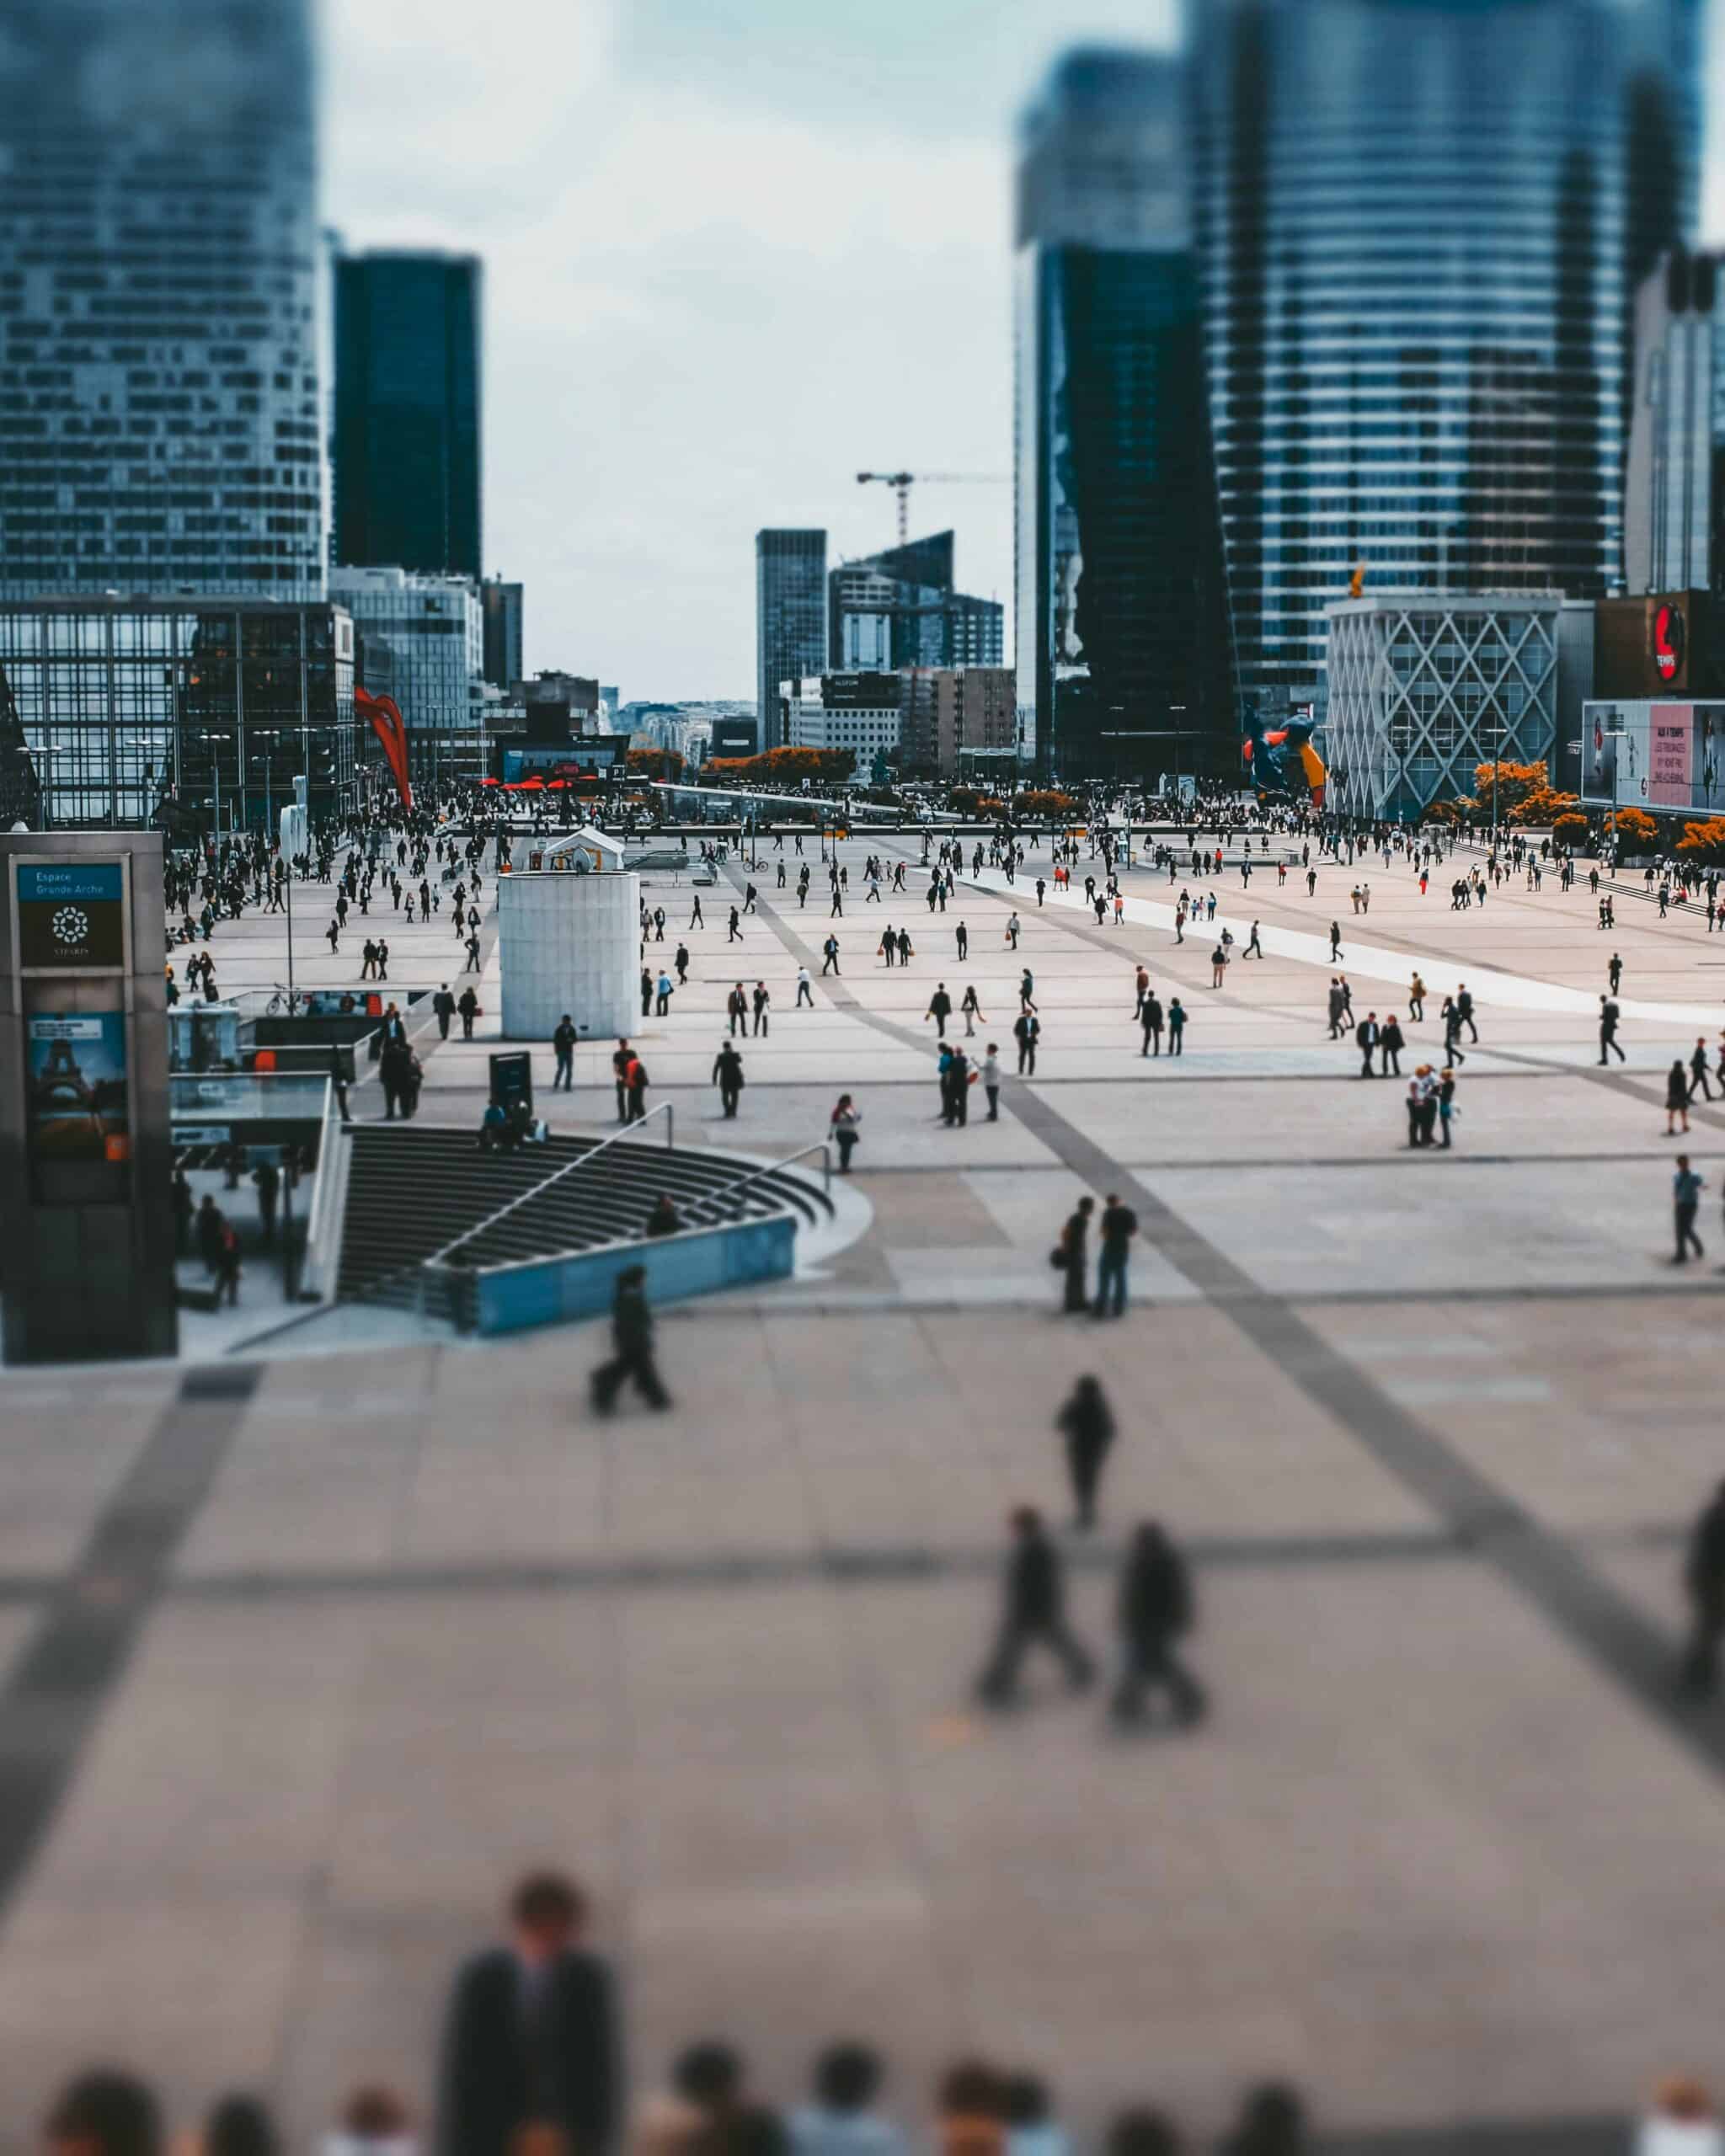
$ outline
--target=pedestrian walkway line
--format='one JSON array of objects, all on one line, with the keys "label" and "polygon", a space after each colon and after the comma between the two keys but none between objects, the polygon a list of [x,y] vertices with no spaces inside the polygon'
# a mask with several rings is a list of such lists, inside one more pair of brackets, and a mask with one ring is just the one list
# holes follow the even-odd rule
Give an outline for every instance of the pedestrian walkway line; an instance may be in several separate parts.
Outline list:
[{"label": "pedestrian walkway line", "polygon": [[210,1491],[235,1438],[260,1374],[258,1366],[224,1365],[189,1371],[94,1525],[72,1569],[58,1585],[40,1624],[0,1689],[0,1908],[3,1910],[27,1874],[79,1767],[86,1745],[123,1677],[143,1627],[163,1592],[174,1555]]},{"label": "pedestrian walkway line", "polygon": [[[1584,1561],[1576,1549],[1491,1481],[1445,1438],[1403,1407],[1386,1386],[1351,1363],[1284,1297],[1268,1289],[1029,1086],[1019,1086],[1011,1097],[1011,1113],[1092,1193],[1116,1192],[1133,1204],[1143,1238],[1236,1326],[1245,1338],[1432,1513],[1651,1718],[1716,1774],[1725,1775],[1725,1700],[1696,1705],[1680,1698],[1674,1684],[1678,1652],[1673,1640]],[[843,1001],[862,1022],[884,1035],[931,1050],[922,1037],[867,1009],[846,990]],[[757,907],[794,951],[807,950],[765,899]]]},{"label": "pedestrian walkway line", "polygon": [[[1428,982],[1428,1001],[1438,1004],[1460,979],[1466,979],[1477,1005],[1597,1017],[1599,993],[1541,981],[1490,963],[1355,942],[1344,930],[1341,958],[1332,958],[1327,936],[1274,926],[1260,926],[1260,941],[1267,953],[1354,976],[1395,983],[1405,990],[1412,970],[1417,969]],[[1720,1021],[1717,1006],[1619,999],[1623,1017],[1714,1027]],[[1225,926],[1236,936],[1235,961],[1249,935],[1251,917],[1220,909],[1214,921],[1188,919],[1196,940],[1219,937]],[[1176,907],[1134,894],[1124,899],[1127,921],[1173,933]],[[1023,905],[1025,886],[1007,882],[1003,870],[985,868],[979,873],[961,875],[959,881]],[[1092,919],[1081,891],[1058,893],[1049,887],[1042,912],[1060,917],[1075,911]]]}]

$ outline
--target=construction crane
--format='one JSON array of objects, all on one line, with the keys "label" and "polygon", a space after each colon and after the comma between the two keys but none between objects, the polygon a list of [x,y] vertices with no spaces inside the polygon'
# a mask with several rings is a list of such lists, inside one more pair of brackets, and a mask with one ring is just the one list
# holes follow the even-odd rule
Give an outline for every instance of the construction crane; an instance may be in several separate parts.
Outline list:
[{"label": "construction crane", "polygon": [[910,492],[913,483],[1007,484],[1007,475],[996,474],[925,473],[918,474],[907,472],[888,473],[865,472],[857,473],[858,484],[881,483],[892,487],[896,491],[899,544],[908,543]]}]

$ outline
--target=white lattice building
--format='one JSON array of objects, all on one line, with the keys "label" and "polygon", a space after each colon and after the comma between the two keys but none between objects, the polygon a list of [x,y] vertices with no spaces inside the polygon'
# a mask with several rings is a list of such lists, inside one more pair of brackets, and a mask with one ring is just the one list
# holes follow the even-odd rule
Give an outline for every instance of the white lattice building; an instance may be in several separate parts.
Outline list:
[{"label": "white lattice building", "polygon": [[1393,590],[1329,608],[1328,702],[1323,751],[1331,774],[1327,807],[1341,814],[1381,819],[1411,818],[1434,800],[1474,792],[1476,766],[1495,757],[1514,761],[1547,760],[1553,786],[1575,783],[1562,769],[1561,744],[1578,737],[1581,703],[1593,690],[1593,605],[1546,593],[1449,594]]}]

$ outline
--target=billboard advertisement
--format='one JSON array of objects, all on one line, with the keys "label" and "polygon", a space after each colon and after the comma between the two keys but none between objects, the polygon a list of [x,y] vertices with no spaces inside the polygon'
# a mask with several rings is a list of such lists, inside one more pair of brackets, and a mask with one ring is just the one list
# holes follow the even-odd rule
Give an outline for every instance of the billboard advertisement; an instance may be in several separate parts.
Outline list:
[{"label": "billboard advertisement", "polygon": [[1584,705],[1580,792],[1589,806],[1677,810],[1699,817],[1725,814],[1725,702],[1658,702],[1649,700]]},{"label": "billboard advertisement", "polygon": [[125,1203],[127,1198],[131,1145],[125,1017],[123,1011],[52,1013],[37,1011],[26,1018],[27,1146],[35,1198],[40,1203]]}]

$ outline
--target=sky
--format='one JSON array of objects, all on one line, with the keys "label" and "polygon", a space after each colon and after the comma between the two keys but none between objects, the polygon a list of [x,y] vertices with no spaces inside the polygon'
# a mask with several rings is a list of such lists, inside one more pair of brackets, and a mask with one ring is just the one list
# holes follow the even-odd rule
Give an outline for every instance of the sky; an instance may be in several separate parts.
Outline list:
[{"label": "sky", "polygon": [[[857,485],[859,469],[1012,472],[1011,176],[1013,123],[1058,51],[1090,37],[1162,46],[1172,42],[1177,0],[323,0],[324,215],[350,247],[430,246],[478,253],[485,260],[485,568],[526,584],[526,661],[617,683],[625,700],[754,696],[754,533],[763,525],[825,526],[832,560],[893,542],[896,506],[889,488]],[[960,587],[1011,605],[1012,488],[1007,484],[921,488],[912,498],[912,533],[953,527]],[[1705,230],[1725,232],[1725,186],[1711,162]]]}]

